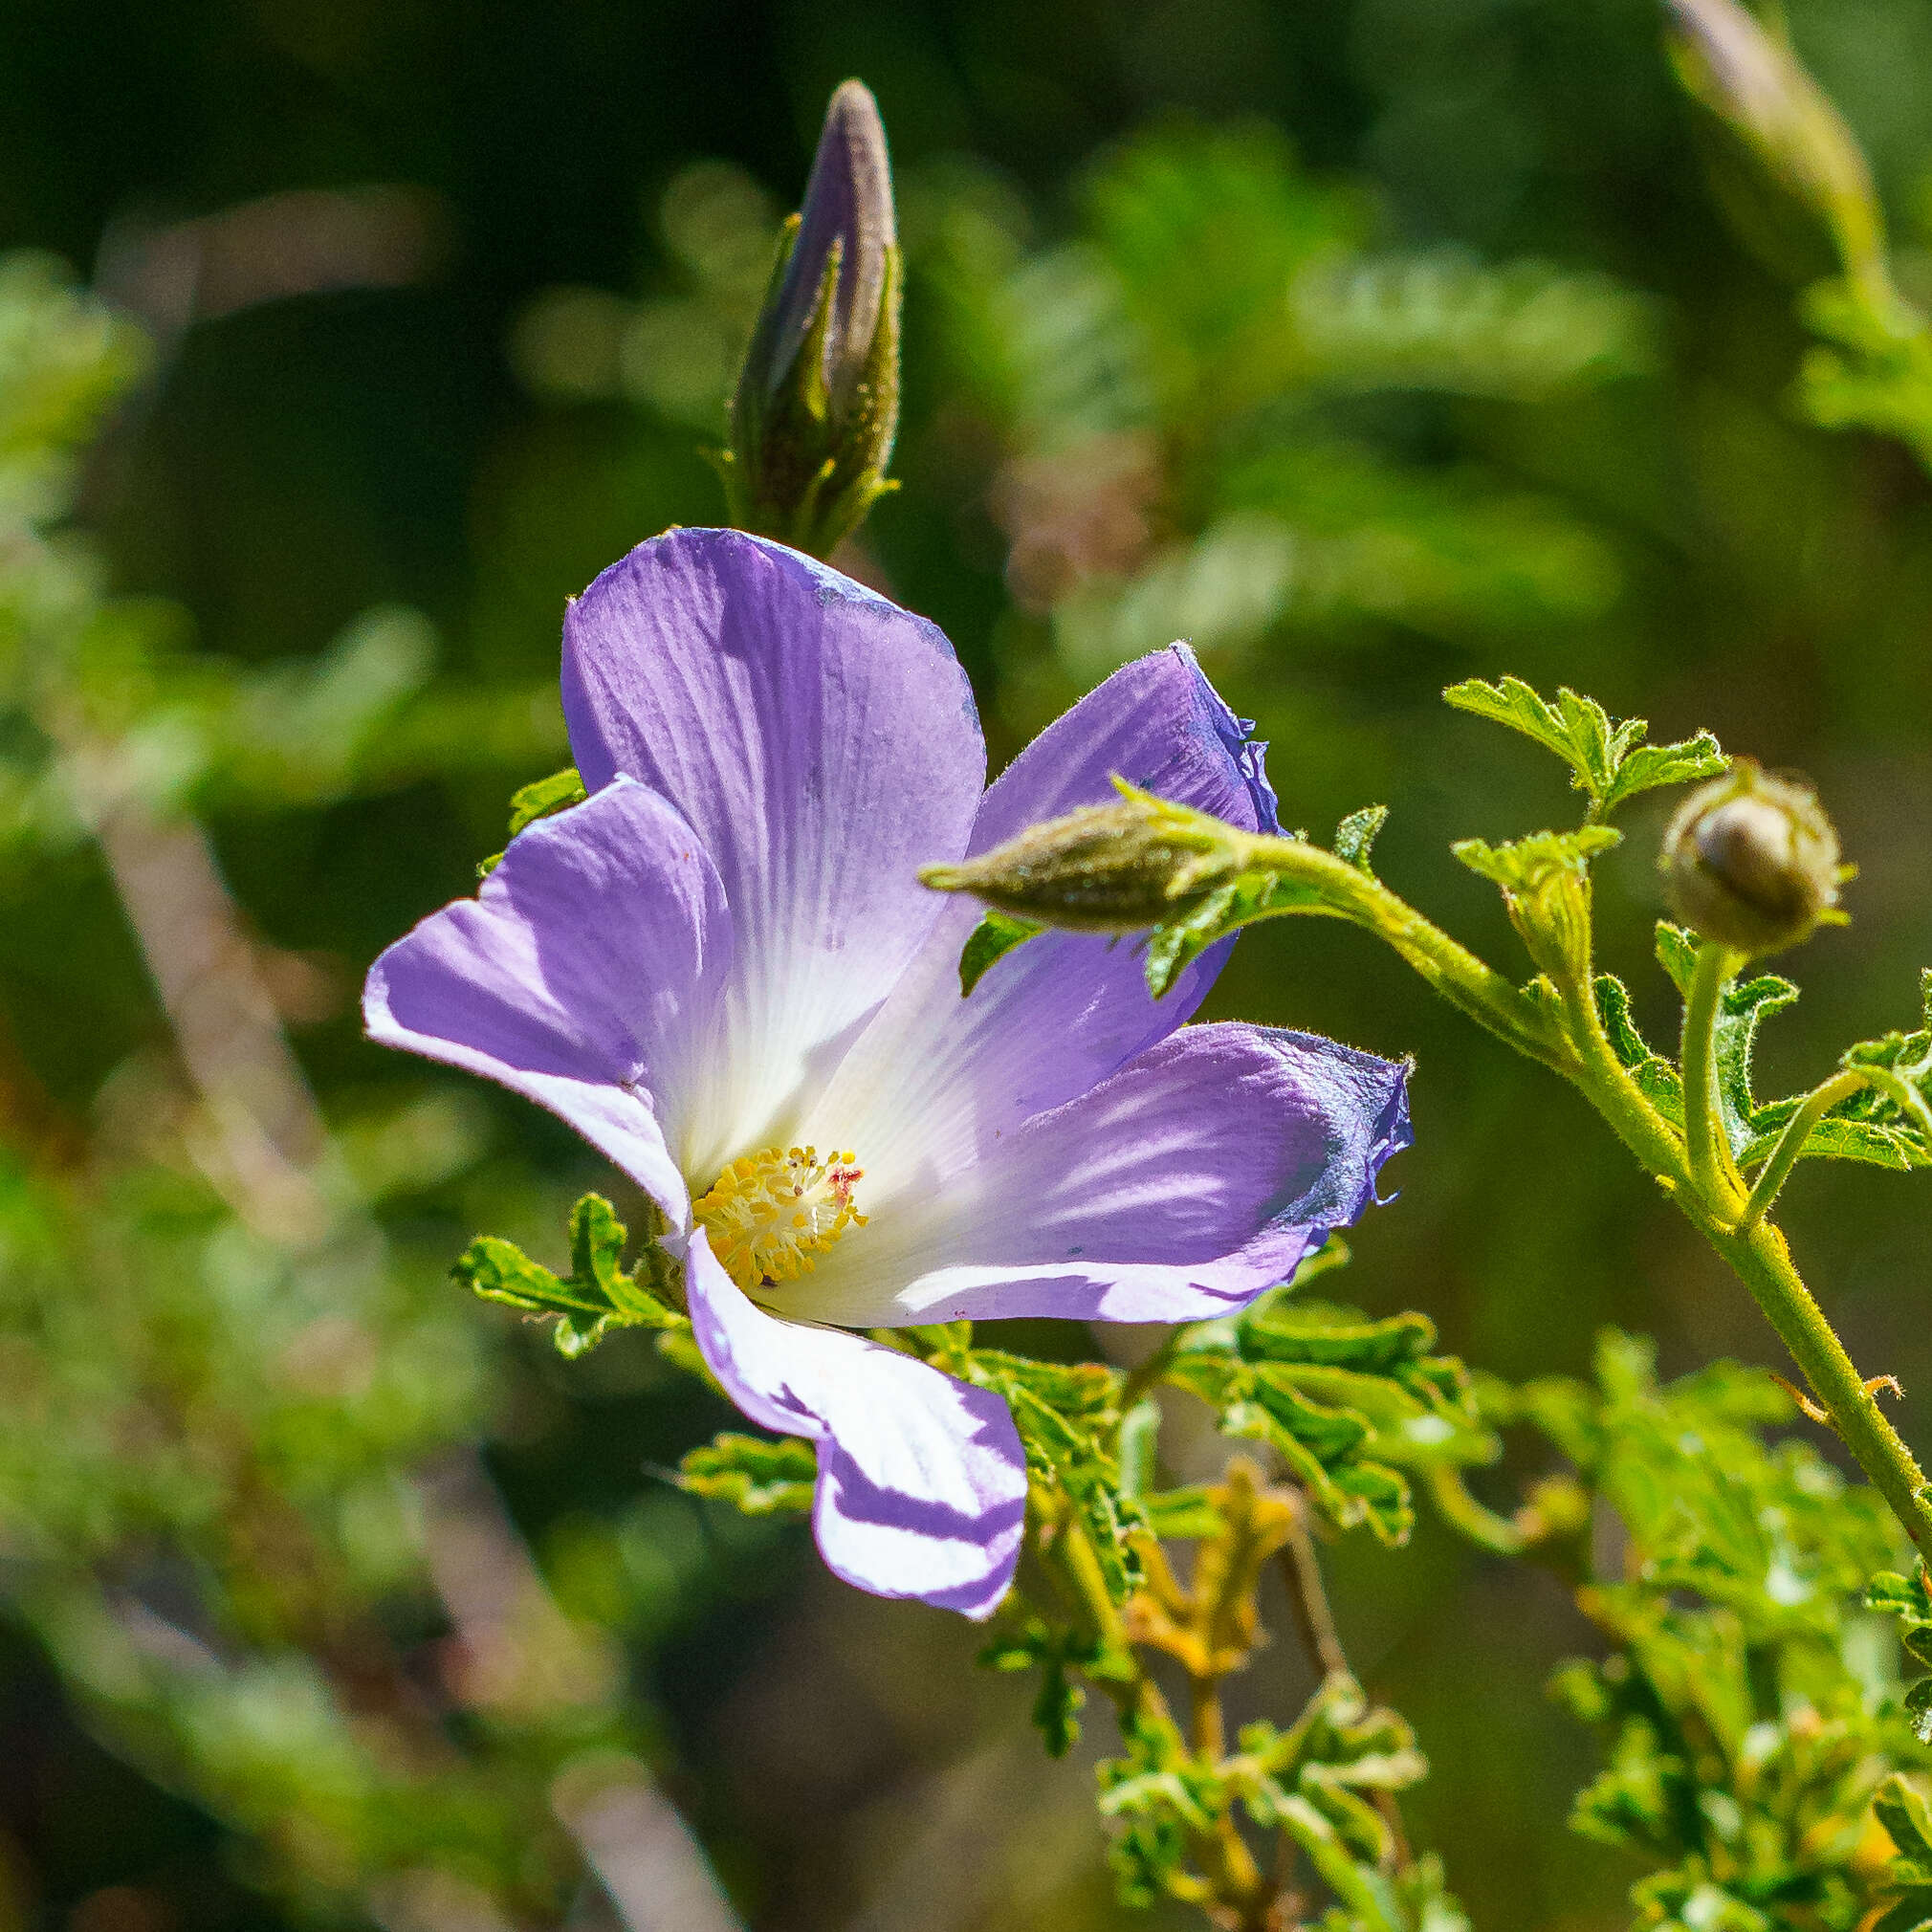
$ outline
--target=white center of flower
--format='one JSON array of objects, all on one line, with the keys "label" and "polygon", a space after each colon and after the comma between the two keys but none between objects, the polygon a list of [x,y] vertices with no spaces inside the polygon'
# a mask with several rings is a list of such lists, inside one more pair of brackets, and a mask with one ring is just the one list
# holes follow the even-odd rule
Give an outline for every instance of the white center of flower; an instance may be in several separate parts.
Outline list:
[{"label": "white center of flower", "polygon": [[853,1189],[863,1175],[850,1151],[820,1159],[815,1147],[770,1148],[732,1162],[692,1210],[694,1218],[708,1230],[713,1253],[733,1281],[749,1294],[770,1284],[788,1282],[816,1268],[816,1257],[830,1249],[850,1227],[864,1227],[867,1218],[853,1207]]}]

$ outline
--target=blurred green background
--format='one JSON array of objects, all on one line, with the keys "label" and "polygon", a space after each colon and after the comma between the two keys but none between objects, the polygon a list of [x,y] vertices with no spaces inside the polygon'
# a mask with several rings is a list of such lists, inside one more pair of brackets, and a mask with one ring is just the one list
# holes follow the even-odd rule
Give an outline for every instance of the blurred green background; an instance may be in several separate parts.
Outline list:
[{"label": "blurred green background", "polygon": [[[1828,261],[1797,211],[1770,201],[1675,88],[1644,0],[792,1],[734,7],[522,0],[11,0],[0,12],[0,247],[51,252],[138,318],[154,346],[72,490],[116,615],[89,630],[70,696],[21,701],[0,860],[0,1096],[13,1188],[0,1233],[0,1927],[162,1932],[321,1922],[452,1932],[612,1921],[556,1832],[580,1788],[627,1795],[665,1926],[705,1928],[663,1791],[759,1932],[995,1932],[1115,1925],[1085,1758],[1043,1760],[1018,1682],[974,1673],[969,1626],[845,1591],[819,1570],[804,1532],[714,1512],[654,1475],[725,1417],[625,1339],[578,1366],[447,1284],[447,1262],[481,1228],[556,1259],[564,1203],[611,1176],[547,1115],[361,1042],[353,1000],[367,960],[499,846],[506,794],[565,757],[554,683],[562,599],[642,537],[723,515],[700,445],[721,439],[725,390],[831,86],[856,73],[875,89],[892,143],[909,271],[901,480],[845,561],[946,628],[977,682],[996,763],[1119,661],[1184,634],[1266,739],[1284,821],[1324,837],[1346,811],[1386,801],[1382,875],[1501,965],[1517,957],[1493,892],[1448,858],[1448,840],[1562,823],[1574,808],[1548,759],[1438,704],[1445,683],[1509,671],[1814,777],[1858,866],[1852,923],[1791,961],[1807,998],[1765,1042],[1766,1091],[1815,1079],[1848,1040],[1913,1022],[1932,911],[1932,488],[1900,447],[1803,426],[1787,400],[1805,344],[1792,297]],[[1456,1352],[1505,1376],[1582,1369],[1604,1323],[1656,1332],[1669,1372],[1723,1352],[1779,1365],[1754,1309],[1572,1096],[1459,1021],[1357,933],[1297,921],[1245,938],[1211,1006],[1416,1057],[1416,1148],[1390,1172],[1401,1197],[1360,1228],[1348,1293],[1378,1313],[1424,1308]],[[1426,1521],[1410,1550],[1336,1549],[1337,1616],[1370,1691],[1411,1716],[1435,1769],[1411,1809],[1480,1927],[1618,1925],[1632,1867],[1562,1829],[1591,1747],[1543,1696],[1550,1667],[1592,1637],[1554,1582],[1472,1554]],[[142,854],[56,826],[42,782],[111,744],[166,825],[205,825],[252,954],[336,1139],[326,1238],[243,1182],[191,1093],[123,907]],[[1800,1175],[1788,1198],[1792,1241],[1859,1362],[1901,1377],[1907,1439],[1932,1444],[1926,1205],[1909,1179],[1838,1166]],[[1790,0],[1793,37],[1872,154],[1908,293],[1932,287],[1932,16],[1919,0]],[[1662,800],[1599,869],[1603,949],[1657,1038],[1676,1010],[1648,956]],[[1297,1708],[1308,1675],[1284,1644],[1234,1695],[1238,1711]],[[507,1690],[462,1606],[477,1575],[481,1627],[523,1630]]]}]

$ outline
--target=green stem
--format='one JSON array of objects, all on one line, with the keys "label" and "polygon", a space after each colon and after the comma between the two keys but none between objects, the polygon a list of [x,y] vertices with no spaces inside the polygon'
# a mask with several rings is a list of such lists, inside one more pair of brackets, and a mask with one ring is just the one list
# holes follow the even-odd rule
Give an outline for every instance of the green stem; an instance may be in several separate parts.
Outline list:
[{"label": "green stem", "polygon": [[1792,1263],[1784,1238],[1774,1226],[1761,1220],[1748,1228],[1704,1225],[1707,1238],[1745,1283],[1800,1367],[1838,1434],[1872,1482],[1880,1491],[1923,1557],[1932,1562],[1932,1488],[1909,1449],[1884,1415]]},{"label": "green stem", "polygon": [[1429,1467],[1427,1478],[1434,1501],[1442,1517],[1480,1548],[1507,1558],[1523,1555],[1530,1541],[1519,1526],[1490,1509],[1471,1493],[1460,1469],[1440,1464]]},{"label": "green stem", "polygon": [[1306,1504],[1298,1493],[1295,1504],[1295,1517],[1281,1553],[1280,1563],[1297,1630],[1310,1661],[1324,1678],[1350,1672],[1327,1596],[1318,1552],[1307,1528]]},{"label": "green stem", "polygon": [[1379,936],[1442,998],[1519,1051],[1567,1074],[1572,1071],[1563,1037],[1541,1007],[1366,871],[1333,854],[1304,841],[1254,836],[1241,841],[1244,862],[1311,894],[1311,898],[1265,909],[1261,917],[1313,911],[1343,918]]},{"label": "green stem", "polygon": [[1175,1352],[1183,1328],[1175,1328],[1171,1329],[1152,1353],[1126,1374],[1116,1402],[1123,1417],[1136,1406],[1160,1379]]},{"label": "green stem", "polygon": [[1683,1141],[1639,1088],[1610,1045],[1588,977],[1577,977],[1561,989],[1576,1065],[1563,1069],[1641,1163],[1678,1197],[1690,1178]]},{"label": "green stem", "polygon": [[1811,1131],[1831,1109],[1869,1084],[1862,1073],[1855,1068],[1839,1072],[1814,1090],[1788,1124],[1754,1185],[1738,1227],[1740,1235],[1746,1235],[1764,1217],[1800,1157]]},{"label": "green stem", "polygon": [[1716,1026],[1724,989],[1738,968],[1738,956],[1716,941],[1704,941],[1699,948],[1691,986],[1685,1001],[1680,1054],[1685,1117],[1685,1136],[1691,1179],[1699,1195],[1714,1206],[1728,1208],[1743,1192],[1722,1126],[1717,1104]]}]

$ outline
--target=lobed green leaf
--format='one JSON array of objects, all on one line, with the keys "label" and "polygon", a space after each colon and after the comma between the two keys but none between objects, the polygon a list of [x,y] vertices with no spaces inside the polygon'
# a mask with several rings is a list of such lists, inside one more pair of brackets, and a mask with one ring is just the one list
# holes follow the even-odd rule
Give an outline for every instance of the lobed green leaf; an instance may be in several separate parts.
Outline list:
[{"label": "lobed green leaf", "polygon": [[689,1330],[688,1320],[670,1299],[677,1268],[656,1244],[662,1222],[646,1233],[636,1271],[626,1274],[620,1264],[627,1232],[608,1200],[595,1194],[582,1197],[572,1209],[569,1223],[572,1269],[564,1278],[528,1258],[516,1244],[497,1237],[478,1237],[452,1265],[453,1278],[483,1299],[513,1307],[532,1316],[556,1318],[555,1342],[560,1352],[572,1359],[588,1351],[616,1328],[639,1327],[667,1335]]},{"label": "lobed green leaf", "polygon": [[709,1444],[688,1451],[679,1464],[677,1484],[691,1494],[730,1503],[746,1516],[804,1515],[811,1509],[817,1472],[816,1450],[811,1442],[793,1438],[757,1438],[723,1431]]},{"label": "lobed green leaf", "polygon": [[1635,718],[1614,723],[1600,704],[1563,687],[1552,706],[1522,680],[1507,675],[1494,685],[1474,678],[1445,690],[1443,699],[1453,707],[1518,731],[1563,759],[1571,768],[1573,788],[1589,794],[1591,822],[1606,818],[1618,805],[1645,790],[1716,777],[1728,767],[1718,741],[1705,730],[1690,739],[1664,746],[1644,745],[1648,722]]}]

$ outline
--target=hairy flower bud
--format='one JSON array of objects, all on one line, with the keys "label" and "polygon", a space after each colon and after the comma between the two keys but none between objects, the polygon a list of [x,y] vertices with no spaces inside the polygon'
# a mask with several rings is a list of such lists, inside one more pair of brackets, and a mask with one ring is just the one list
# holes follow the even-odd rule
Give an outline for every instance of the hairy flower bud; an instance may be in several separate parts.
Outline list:
[{"label": "hairy flower bud", "polygon": [[790,220],[734,396],[724,470],[734,522],[817,555],[826,556],[889,486],[884,479],[898,419],[901,269],[885,133],[871,93],[858,80],[848,80],[832,97],[801,212]]},{"label": "hairy flower bud", "polygon": [[1037,824],[977,859],[921,868],[920,880],[935,889],[969,892],[998,911],[1030,923],[1091,933],[1129,933],[1173,923],[1240,868],[1237,854],[1194,825],[1214,826],[1218,823],[1145,797],[1134,796]]},{"label": "hairy flower bud", "polygon": [[1761,161],[1790,193],[1828,225],[1850,272],[1882,274],[1882,226],[1874,187],[1862,153],[1837,111],[1788,46],[1738,0],[1666,0],[1672,22],[1671,52],[1683,85],[1754,149]]},{"label": "hairy flower bud", "polygon": [[1833,912],[1841,875],[1838,837],[1808,784],[1768,776],[1751,761],[1740,758],[1729,775],[1699,788],[1684,801],[1668,829],[1659,862],[1671,909],[1698,934],[1749,955],[1775,952],[1800,942]]}]

